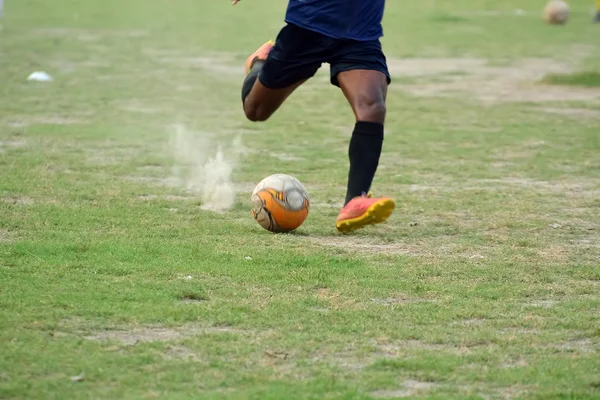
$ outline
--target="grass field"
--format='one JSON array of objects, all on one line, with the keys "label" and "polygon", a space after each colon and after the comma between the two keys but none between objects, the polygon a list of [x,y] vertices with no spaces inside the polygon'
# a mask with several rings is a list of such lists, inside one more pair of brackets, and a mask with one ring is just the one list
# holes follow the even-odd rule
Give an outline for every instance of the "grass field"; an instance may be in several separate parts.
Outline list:
[{"label": "grass field", "polygon": [[[384,152],[373,188],[376,194],[394,196],[398,206],[389,223],[342,237],[333,224],[345,192],[348,141],[355,121],[339,90],[328,84],[328,66],[294,94],[270,121],[254,125],[243,118],[240,97],[244,58],[281,29],[285,1],[245,0],[233,8],[228,1],[7,0],[0,36],[0,399],[17,399],[587,399],[600,399],[600,46],[600,26],[591,23],[593,1],[571,1],[572,16],[565,26],[548,26],[539,19],[544,1],[389,1],[386,9],[384,46],[392,75]],[[259,227],[249,214],[251,189],[265,176],[278,172],[295,175],[307,186],[313,201],[310,217],[295,234],[273,235]],[[236,191],[232,207],[219,213],[206,208],[205,192],[191,189],[202,179],[198,171],[221,147]],[[28,74],[45,70],[53,82],[29,82]]]}]

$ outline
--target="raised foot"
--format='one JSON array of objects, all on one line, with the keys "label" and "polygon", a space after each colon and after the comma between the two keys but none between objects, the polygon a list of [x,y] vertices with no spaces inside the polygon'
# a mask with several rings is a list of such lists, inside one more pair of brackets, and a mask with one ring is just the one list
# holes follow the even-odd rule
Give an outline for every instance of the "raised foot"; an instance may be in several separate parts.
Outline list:
[{"label": "raised foot", "polygon": [[266,60],[269,54],[275,43],[271,40],[270,40],[264,44],[260,47],[246,60],[245,65],[245,71],[246,75],[247,75],[255,62],[259,60],[262,61]]}]

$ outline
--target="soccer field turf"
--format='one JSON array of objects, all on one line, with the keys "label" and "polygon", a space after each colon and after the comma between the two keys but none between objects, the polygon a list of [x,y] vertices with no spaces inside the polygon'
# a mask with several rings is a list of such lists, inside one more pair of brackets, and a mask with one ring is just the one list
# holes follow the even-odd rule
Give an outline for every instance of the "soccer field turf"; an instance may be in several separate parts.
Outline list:
[{"label": "soccer field turf", "polygon": [[[392,76],[384,148],[373,191],[396,199],[397,208],[388,223],[342,236],[333,225],[345,193],[348,142],[355,120],[340,91],[328,83],[328,66],[292,95],[272,119],[264,123],[246,122],[241,109],[240,91],[245,58],[282,28],[285,1],[245,0],[233,8],[227,0],[106,0],[7,0],[0,28],[0,399],[374,399],[599,399],[600,387],[600,26],[591,23],[593,1],[571,1],[571,17],[564,27],[541,22],[542,1],[388,1],[383,42]],[[264,230],[250,217],[250,192],[261,179],[273,173],[288,173],[300,179],[310,192],[313,207],[307,220],[294,234],[274,235]],[[229,165],[235,198],[194,190],[204,179],[200,170],[221,148],[226,164],[208,176],[226,177]],[[37,70],[53,77],[51,82],[26,81]],[[231,199],[232,207],[220,213],[206,206],[227,206]]]}]

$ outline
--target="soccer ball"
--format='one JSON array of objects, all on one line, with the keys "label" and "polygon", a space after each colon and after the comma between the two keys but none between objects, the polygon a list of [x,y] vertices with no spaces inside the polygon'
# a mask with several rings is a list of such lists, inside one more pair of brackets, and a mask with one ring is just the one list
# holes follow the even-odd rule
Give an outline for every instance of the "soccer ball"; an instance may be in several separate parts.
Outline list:
[{"label": "soccer ball", "polygon": [[563,24],[567,22],[569,16],[570,10],[569,6],[565,1],[561,0],[550,0],[546,5],[544,9],[543,16],[544,20],[548,23],[553,24]]},{"label": "soccer ball", "polygon": [[253,206],[251,213],[260,226],[267,230],[276,233],[289,232],[299,227],[305,220],[309,213],[310,199],[307,190],[299,180],[292,176],[284,174],[275,174],[265,178],[257,184],[251,195],[251,199]]}]

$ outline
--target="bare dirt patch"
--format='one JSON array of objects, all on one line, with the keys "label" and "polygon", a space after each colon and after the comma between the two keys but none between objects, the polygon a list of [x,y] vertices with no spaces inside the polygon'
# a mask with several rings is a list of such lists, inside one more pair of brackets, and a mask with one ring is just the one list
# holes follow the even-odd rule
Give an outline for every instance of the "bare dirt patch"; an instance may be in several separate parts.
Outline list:
[{"label": "bare dirt patch", "polygon": [[319,236],[311,236],[306,239],[318,245],[326,247],[333,247],[343,251],[370,254],[399,254],[414,255],[418,254],[418,246],[401,242],[384,243],[378,242],[374,239],[370,239],[365,237],[357,237]]},{"label": "bare dirt patch", "polygon": [[8,243],[12,241],[13,239],[13,234],[9,231],[5,229],[0,228],[0,243]]},{"label": "bare dirt patch", "polygon": [[87,29],[66,28],[57,27],[53,28],[44,28],[34,29],[31,33],[35,36],[57,38],[74,38],[86,42],[99,40],[103,38],[137,38],[144,37],[149,35],[148,31],[142,30],[125,30],[93,29],[95,30]]},{"label": "bare dirt patch", "polygon": [[515,8],[514,10],[479,10],[459,11],[453,12],[457,15],[467,17],[489,17],[512,16],[524,16],[530,14],[530,12],[519,8]]},{"label": "bare dirt patch", "polygon": [[281,161],[302,161],[306,160],[305,158],[283,153],[271,153],[270,156],[278,159]]},{"label": "bare dirt patch", "polygon": [[261,368],[269,368],[271,379],[282,379],[298,381],[310,379],[310,375],[308,371],[297,367],[298,366],[294,352],[283,351],[278,349],[271,349],[267,348],[261,353],[256,353],[257,359],[252,363]]},{"label": "bare dirt patch", "polygon": [[452,322],[450,325],[455,326],[465,326],[469,327],[478,326],[484,325],[486,321],[485,319],[473,318],[472,319],[468,319],[457,321]]},{"label": "bare dirt patch", "polygon": [[[581,249],[593,250],[600,249],[600,234],[597,236],[592,236],[588,235],[577,239],[570,240],[569,243],[574,246]],[[595,227],[591,228],[586,228],[590,230],[595,230]]]},{"label": "bare dirt patch", "polygon": [[111,66],[111,64],[105,61],[94,61],[94,60],[76,61],[78,62],[61,59],[56,60],[52,60],[47,62],[50,67],[63,73],[70,73],[76,71],[80,69],[95,68],[106,68]]},{"label": "bare dirt patch", "polygon": [[137,183],[141,183],[153,186],[161,186],[174,188],[178,187],[180,182],[178,178],[172,177],[159,177],[137,176],[125,176],[124,179],[128,181]]},{"label": "bare dirt patch", "polygon": [[444,97],[467,96],[478,101],[492,104],[506,102],[541,102],[564,101],[600,101],[600,90],[592,88],[560,87],[538,83],[543,76],[550,73],[571,73],[577,65],[549,59],[523,59],[506,66],[493,66],[483,59],[465,58],[419,59],[389,59],[389,68],[392,76],[412,78],[415,82],[399,84],[398,88],[411,94],[424,97]]},{"label": "bare dirt patch", "polygon": [[75,125],[86,124],[89,122],[81,118],[78,118],[70,116],[53,115],[47,116],[30,116],[12,116],[7,124],[14,127],[25,127],[33,125]]},{"label": "bare dirt patch", "polygon": [[600,349],[600,342],[596,341],[586,338],[580,339],[574,339],[566,341],[561,342],[554,345],[553,348],[559,351],[573,352],[584,353],[597,353]]},{"label": "bare dirt patch", "polygon": [[403,340],[401,341],[394,341],[390,342],[386,341],[380,341],[376,346],[381,356],[394,358],[403,356],[408,352],[412,352],[416,350],[421,351],[439,352],[460,355],[469,354],[473,348],[480,347],[483,345],[458,345],[450,343],[428,343],[418,340]]},{"label": "bare dirt patch", "polygon": [[521,397],[521,396],[525,395],[528,391],[529,390],[525,388],[520,386],[509,386],[511,387],[506,387],[498,390],[498,394],[501,399],[510,400]]},{"label": "bare dirt patch", "polygon": [[[168,177],[144,176],[133,176],[129,175],[122,178],[128,181],[133,182],[146,184],[151,186],[155,186],[173,188],[179,188],[184,186],[180,178],[172,176]],[[233,188],[238,193],[248,194],[252,192],[258,182],[245,182],[233,182]],[[159,196],[150,194],[148,195],[139,196],[138,199],[143,200],[151,200],[159,198],[170,200],[188,200],[192,199],[196,200],[197,198],[193,196],[181,196],[171,195]]]},{"label": "bare dirt patch", "polygon": [[35,202],[31,197],[25,196],[8,195],[4,195],[2,198],[2,202],[9,204],[25,206],[33,205]]},{"label": "bare dirt patch", "polygon": [[[223,354],[223,359],[229,362],[243,362],[247,368],[266,368],[270,369],[272,379],[286,378],[303,379],[309,378],[302,371],[298,369],[296,362],[296,356],[293,351],[283,350],[275,348],[270,348],[267,346],[264,350],[259,348],[250,356],[244,356],[243,360],[237,359],[235,353]],[[168,345],[167,351],[159,355],[166,359],[182,359],[198,363],[209,363],[211,360],[210,356],[203,357],[202,350],[193,349],[179,344]]]},{"label": "bare dirt patch", "polygon": [[331,352],[323,350],[318,351],[311,355],[310,359],[316,363],[322,363],[343,368],[347,370],[360,370],[369,366],[377,360],[377,353],[365,354],[358,354],[355,349],[348,349],[343,351]]},{"label": "bare dirt patch", "polygon": [[170,50],[148,49],[143,53],[159,63],[173,65],[184,68],[201,69],[217,77],[228,76],[239,76],[243,75],[243,69],[240,68],[239,64],[231,54],[220,52],[208,52],[196,55],[184,54]]},{"label": "bare dirt patch", "polygon": [[349,298],[342,296],[339,292],[333,291],[327,288],[323,288],[318,290],[317,296],[320,300],[325,301],[329,304],[331,309],[335,310],[348,309],[357,310],[361,308],[361,306],[355,299]]},{"label": "bare dirt patch", "polygon": [[124,111],[135,113],[148,114],[155,114],[160,112],[161,110],[144,104],[142,101],[135,99],[131,100],[120,102],[119,108]]},{"label": "bare dirt patch", "polygon": [[[496,179],[470,179],[459,182],[448,181],[441,178],[435,180],[440,183],[430,184],[396,184],[391,186],[402,192],[409,192],[413,193],[424,192],[447,193],[463,192],[471,190],[480,191],[498,191],[509,190],[512,188],[521,188],[541,193],[552,193],[556,194],[561,193],[569,197],[575,197],[586,198],[591,197],[595,198],[600,195],[600,181],[591,178],[581,179],[576,179],[570,178],[569,181],[544,181],[521,177],[508,177]],[[502,157],[511,158],[504,153]],[[524,153],[518,157],[525,157]]]},{"label": "bare dirt patch", "polygon": [[574,118],[578,120],[582,118],[600,119],[600,110],[587,109],[573,108],[560,108],[544,107],[539,108],[535,108],[535,110],[555,115],[562,115]]},{"label": "bare dirt patch", "polygon": [[436,383],[430,382],[425,382],[413,380],[407,380],[401,383],[401,388],[390,390],[379,390],[371,392],[371,396],[375,398],[399,398],[410,397],[422,394],[438,386]]},{"label": "bare dirt patch", "polygon": [[525,304],[526,307],[545,308],[550,308],[554,307],[557,302],[554,300],[536,300]]},{"label": "bare dirt patch", "polygon": [[524,178],[507,177],[499,179],[482,179],[474,181],[483,187],[489,187],[493,186],[500,187],[521,187],[529,189],[533,189],[540,192],[562,193],[571,197],[595,197],[600,195],[600,182],[592,179],[578,180],[576,181],[572,179],[567,182],[558,182],[542,181]]},{"label": "bare dirt patch", "polygon": [[460,74],[460,77],[470,71],[486,68],[487,62],[485,59],[471,58],[414,58],[412,59],[393,59],[389,60],[388,65],[391,74],[396,76],[409,77],[427,77],[431,75],[448,74]]},{"label": "bare dirt patch", "polygon": [[179,201],[191,201],[198,200],[197,198],[185,196],[177,195],[164,195],[158,196],[160,195],[146,194],[148,195],[143,195],[137,196],[137,199],[140,200],[147,201],[156,200]]},{"label": "bare dirt patch", "polygon": [[520,357],[519,358],[513,359],[508,359],[499,366],[503,369],[521,368],[529,366],[529,363],[524,359]]},{"label": "bare dirt patch", "polygon": [[518,398],[522,398],[531,391],[535,391],[536,388],[531,386],[517,385],[494,387],[490,387],[481,383],[473,384],[458,385],[458,387],[465,398],[475,395],[482,399],[487,399],[510,400]]},{"label": "bare dirt patch", "polygon": [[198,362],[204,362],[200,354],[187,347],[178,345],[174,345],[169,347],[168,351],[162,355],[167,359],[184,359],[189,361]]},{"label": "bare dirt patch", "polygon": [[145,342],[164,342],[177,341],[196,336],[208,334],[247,334],[248,332],[227,327],[208,327],[193,325],[189,325],[176,328],[158,327],[138,327],[129,329],[111,330],[102,331],[89,335],[85,336],[85,339],[97,341],[114,341],[129,346]]},{"label": "bare dirt patch", "polygon": [[[429,258],[459,258],[474,263],[489,257],[486,253],[491,249],[484,247],[479,248],[473,246],[467,247],[456,242],[455,237],[451,235],[440,235],[432,239],[421,240],[410,243],[398,239],[392,242],[386,241],[378,241],[377,237],[368,237],[362,236],[311,236],[304,239],[320,246],[332,248],[340,252],[369,256],[378,255],[398,255],[415,256]],[[383,225],[378,226],[379,231],[388,230],[391,234],[398,228],[391,224],[389,226]],[[466,223],[450,219],[448,223],[455,225],[462,225]],[[409,223],[418,226],[426,224],[421,220]]]},{"label": "bare dirt patch", "polygon": [[369,341],[368,348],[360,349],[354,345],[350,345],[343,349],[334,349],[321,348],[310,355],[310,360],[315,363],[321,363],[342,368],[348,370],[361,370],[368,367],[378,361],[400,359],[404,357],[409,357],[427,351],[438,353],[443,353],[457,355],[463,355],[470,354],[473,350],[487,345],[475,345],[433,344],[424,342],[417,340],[398,340],[390,341],[384,338]]},{"label": "bare dirt patch", "polygon": [[165,166],[153,164],[146,164],[148,165],[141,166],[137,168],[138,171],[147,172],[161,172],[165,171],[167,167]]},{"label": "bare dirt patch", "polygon": [[431,303],[436,302],[436,300],[410,296],[397,296],[399,297],[381,298],[376,298],[370,299],[373,303],[386,306],[403,305],[421,303]]},{"label": "bare dirt patch", "polygon": [[539,336],[542,332],[541,330],[533,328],[513,327],[506,327],[499,329],[499,332],[506,336],[506,340],[510,340],[525,336]]},{"label": "bare dirt patch", "polygon": [[27,141],[23,139],[17,139],[13,140],[1,140],[0,143],[0,154],[8,149],[12,149],[19,148],[23,147],[27,145]]}]

